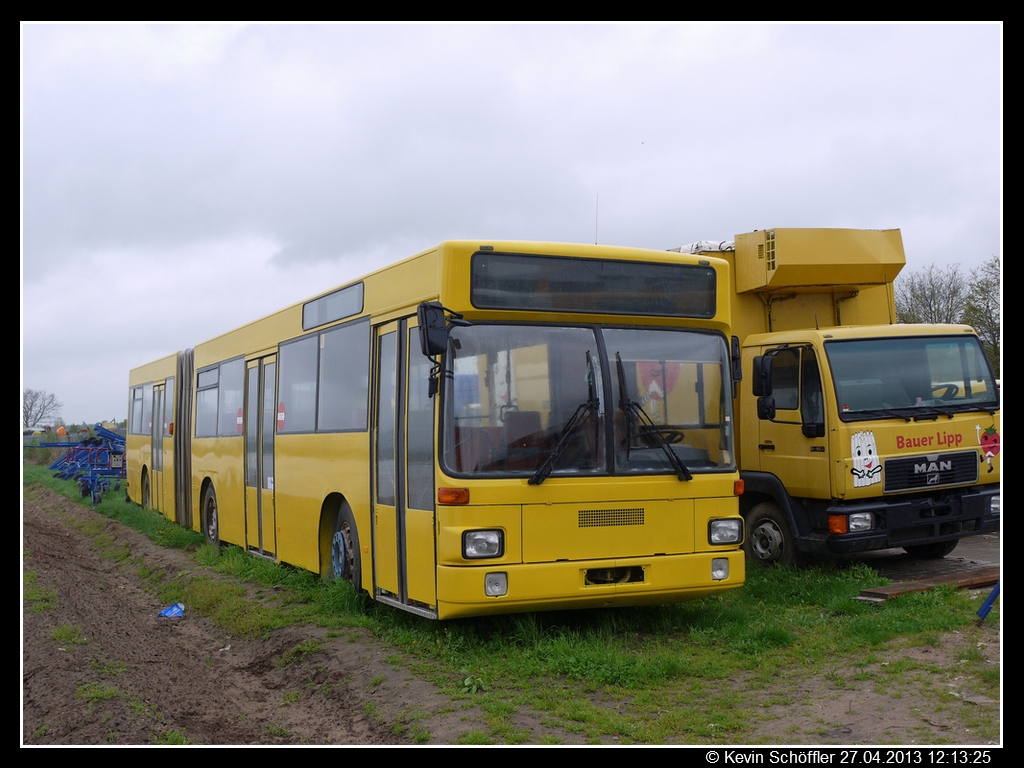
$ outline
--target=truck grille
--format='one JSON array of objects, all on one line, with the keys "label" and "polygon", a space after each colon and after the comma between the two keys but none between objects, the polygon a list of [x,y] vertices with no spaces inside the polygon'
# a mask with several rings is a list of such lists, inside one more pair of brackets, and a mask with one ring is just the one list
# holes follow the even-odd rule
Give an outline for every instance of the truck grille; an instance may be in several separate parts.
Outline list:
[{"label": "truck grille", "polygon": [[974,451],[962,451],[964,452],[925,455],[887,459],[883,462],[884,478],[884,493],[914,490],[926,490],[943,487],[973,484],[978,480],[979,455]]}]

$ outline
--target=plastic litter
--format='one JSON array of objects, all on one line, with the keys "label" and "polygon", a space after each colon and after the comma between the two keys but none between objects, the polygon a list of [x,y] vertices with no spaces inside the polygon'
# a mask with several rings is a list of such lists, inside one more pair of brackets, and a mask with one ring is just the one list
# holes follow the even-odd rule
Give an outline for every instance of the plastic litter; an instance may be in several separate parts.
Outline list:
[{"label": "plastic litter", "polygon": [[184,612],[184,607],[183,603],[178,602],[160,611],[159,615],[165,617],[177,618],[182,616]]}]

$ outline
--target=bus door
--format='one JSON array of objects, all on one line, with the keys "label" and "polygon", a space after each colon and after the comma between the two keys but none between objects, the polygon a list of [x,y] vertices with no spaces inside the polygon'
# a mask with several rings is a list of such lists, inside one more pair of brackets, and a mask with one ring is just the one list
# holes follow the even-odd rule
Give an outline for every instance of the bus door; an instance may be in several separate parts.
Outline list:
[{"label": "bus door", "polygon": [[436,577],[434,503],[434,400],[428,397],[427,390],[431,361],[421,355],[414,318],[410,318],[378,327],[375,358],[376,384],[374,418],[374,501],[373,530],[375,597],[422,615],[436,616]]},{"label": "bus door", "polygon": [[168,377],[162,392],[162,406],[159,411],[153,410],[160,427],[154,428],[154,435],[159,429],[160,437],[154,436],[154,456],[157,451],[156,444],[159,440],[160,464],[160,472],[159,487],[154,497],[156,508],[170,520],[175,520],[176,511],[175,498],[175,456],[173,432],[175,397],[175,377]]},{"label": "bus door", "polygon": [[245,407],[246,475],[245,510],[247,550],[252,553],[274,558],[276,550],[276,524],[274,490],[274,437],[276,425],[276,354],[247,362]]},{"label": "bus door", "polygon": [[165,508],[164,501],[164,485],[163,456],[164,438],[166,426],[164,417],[165,391],[165,384],[161,382],[153,385],[151,444],[151,464],[148,488],[144,488],[144,493],[148,492],[149,499],[143,498],[143,505],[164,513]]}]

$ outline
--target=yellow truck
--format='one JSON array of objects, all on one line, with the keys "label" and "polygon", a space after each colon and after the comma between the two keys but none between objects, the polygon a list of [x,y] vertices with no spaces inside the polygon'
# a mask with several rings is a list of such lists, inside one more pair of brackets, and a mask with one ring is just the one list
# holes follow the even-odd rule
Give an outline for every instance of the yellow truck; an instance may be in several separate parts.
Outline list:
[{"label": "yellow truck", "polygon": [[1000,517],[1000,400],[996,381],[977,335],[968,325],[897,325],[893,282],[906,262],[900,230],[777,228],[737,235],[733,241],[702,241],[676,250],[725,258],[732,265],[732,322],[742,357],[743,382],[734,387],[738,461],[745,488],[740,507],[746,522],[746,550],[751,561],[796,564],[810,554],[831,555],[897,547],[924,559],[949,555],[962,537],[998,530]]}]

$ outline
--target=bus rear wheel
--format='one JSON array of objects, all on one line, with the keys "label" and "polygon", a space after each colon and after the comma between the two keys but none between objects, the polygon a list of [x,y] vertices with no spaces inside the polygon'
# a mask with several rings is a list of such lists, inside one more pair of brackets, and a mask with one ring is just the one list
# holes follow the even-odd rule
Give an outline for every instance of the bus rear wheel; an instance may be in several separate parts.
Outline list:
[{"label": "bus rear wheel", "polygon": [[205,537],[208,543],[218,548],[220,543],[219,536],[219,526],[218,509],[215,491],[211,484],[205,492],[203,499],[203,528]]},{"label": "bus rear wheel", "polygon": [[361,564],[358,535],[353,516],[347,506],[342,506],[338,513],[336,529],[331,543],[331,575],[332,579],[351,581],[357,592],[361,590]]}]

